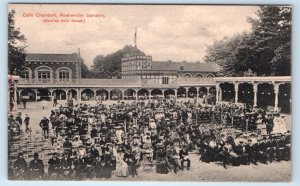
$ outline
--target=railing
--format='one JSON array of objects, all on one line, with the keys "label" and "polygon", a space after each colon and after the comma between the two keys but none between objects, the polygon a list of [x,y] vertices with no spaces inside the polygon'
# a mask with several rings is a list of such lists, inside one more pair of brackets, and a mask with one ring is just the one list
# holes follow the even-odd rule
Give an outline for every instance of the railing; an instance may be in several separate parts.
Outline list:
[{"label": "railing", "polygon": [[20,78],[19,84],[22,85],[35,85],[44,84],[53,85],[57,84],[62,85],[66,84],[67,85],[77,84],[82,85],[104,85],[102,86],[110,85],[119,86],[117,85],[123,86],[130,85],[134,85],[138,87],[175,87],[179,85],[181,86],[184,85],[203,84],[208,83],[210,84],[215,82],[213,78],[183,78],[182,77],[172,80],[170,79],[168,84],[162,84],[162,82],[155,82],[151,80],[131,79],[91,79],[85,78],[79,79],[79,82],[77,82],[77,79],[73,79],[70,81],[49,80],[45,81],[40,81],[37,79],[30,79]]},{"label": "railing", "polygon": [[53,80],[47,79],[34,79],[20,78],[19,80],[19,84],[22,85],[31,85],[35,84],[33,85],[44,84],[69,84],[76,83],[77,81],[77,79],[73,79],[69,81],[64,80],[64,81]]},{"label": "railing", "polygon": [[191,84],[195,84],[210,83],[215,83],[215,79],[213,78],[186,78],[180,77],[178,78],[177,79],[177,83],[178,85]]},{"label": "railing", "polygon": [[141,85],[141,80],[131,79],[91,79],[83,78],[79,80],[80,84],[97,85],[137,85],[137,86]]},{"label": "railing", "polygon": [[165,84],[162,83],[162,79],[160,82],[158,79],[142,79],[142,87],[149,88],[153,87],[158,88],[170,88],[175,87],[173,88],[177,87],[177,80],[175,79],[169,79],[169,82]]},{"label": "railing", "polygon": [[218,82],[254,82],[270,82],[274,81],[279,82],[290,82],[292,78],[290,77],[292,76],[255,76],[253,77],[219,77],[215,78],[215,81]]}]

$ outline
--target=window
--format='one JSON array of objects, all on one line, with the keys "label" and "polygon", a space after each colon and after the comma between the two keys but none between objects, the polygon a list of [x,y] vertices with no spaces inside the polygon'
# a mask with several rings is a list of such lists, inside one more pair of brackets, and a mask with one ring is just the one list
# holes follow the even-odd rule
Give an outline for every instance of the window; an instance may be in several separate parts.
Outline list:
[{"label": "window", "polygon": [[169,77],[162,77],[162,84],[169,84]]},{"label": "window", "polygon": [[184,66],[180,66],[180,70],[184,70]]},{"label": "window", "polygon": [[26,79],[30,79],[30,76],[29,69],[25,69],[25,71],[23,73],[23,78]]},{"label": "window", "polygon": [[69,71],[60,71],[59,74],[59,81],[66,82],[64,81],[69,81],[69,77],[70,77]]},{"label": "window", "polygon": [[38,81],[41,82],[45,83],[50,82],[50,71],[38,71]]}]

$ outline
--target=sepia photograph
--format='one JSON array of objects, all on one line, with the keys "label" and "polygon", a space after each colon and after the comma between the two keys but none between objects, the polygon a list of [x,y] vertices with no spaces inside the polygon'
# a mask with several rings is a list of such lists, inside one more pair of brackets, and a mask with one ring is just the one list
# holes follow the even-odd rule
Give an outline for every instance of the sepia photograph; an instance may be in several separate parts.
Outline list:
[{"label": "sepia photograph", "polygon": [[292,132],[291,87],[292,5],[262,5],[146,4],[34,4],[10,3],[8,7],[8,45],[7,104],[8,168],[7,179],[17,180],[106,181],[237,182],[290,182],[292,177],[291,138]]}]

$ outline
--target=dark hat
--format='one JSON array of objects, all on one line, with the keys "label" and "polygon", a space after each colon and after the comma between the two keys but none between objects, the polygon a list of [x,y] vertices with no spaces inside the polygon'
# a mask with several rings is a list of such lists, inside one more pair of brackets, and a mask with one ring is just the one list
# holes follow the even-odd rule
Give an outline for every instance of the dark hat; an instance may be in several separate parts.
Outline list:
[{"label": "dark hat", "polygon": [[36,158],[40,155],[36,152],[34,154],[35,159]]}]

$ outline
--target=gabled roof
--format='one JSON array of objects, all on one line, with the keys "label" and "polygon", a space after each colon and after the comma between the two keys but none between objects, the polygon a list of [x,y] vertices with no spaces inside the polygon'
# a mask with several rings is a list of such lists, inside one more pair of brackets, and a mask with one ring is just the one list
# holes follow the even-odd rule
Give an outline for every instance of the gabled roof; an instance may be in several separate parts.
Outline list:
[{"label": "gabled roof", "polygon": [[[211,63],[199,63],[185,62],[181,62],[163,61],[152,61],[152,70],[173,71],[178,71],[203,72],[217,72],[221,69],[220,68],[217,64]],[[180,68],[183,67],[183,69]]]},{"label": "gabled roof", "polygon": [[77,53],[69,54],[47,54],[33,53],[29,53],[27,54],[26,55],[26,61],[37,61],[54,62],[78,62],[78,55]]}]

